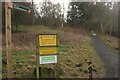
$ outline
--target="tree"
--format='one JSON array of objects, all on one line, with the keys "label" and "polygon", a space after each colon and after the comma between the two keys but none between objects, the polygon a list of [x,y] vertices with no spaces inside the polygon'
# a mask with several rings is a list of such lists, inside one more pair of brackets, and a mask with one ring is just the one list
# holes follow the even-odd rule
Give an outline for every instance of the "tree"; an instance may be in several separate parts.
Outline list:
[{"label": "tree", "polygon": [[111,11],[111,24],[112,28],[110,30],[110,35],[118,36],[119,31],[118,30],[118,3],[114,3],[113,5],[113,9]]},{"label": "tree", "polygon": [[[90,26],[85,28],[94,28],[95,26],[93,24],[97,23],[98,22],[98,18],[96,16],[94,8],[95,10],[95,4],[94,6],[92,2],[89,3],[87,2],[71,2],[69,5],[69,9],[67,17],[67,23],[71,25],[72,26],[82,26],[86,24],[87,24]],[[90,27],[91,23],[92,25],[91,27]]]},{"label": "tree", "polygon": [[112,30],[112,24],[113,26],[112,22],[113,22],[112,18],[112,14],[111,10],[112,12],[111,8],[113,5],[112,3],[104,2],[95,2],[97,3],[91,2],[71,2],[69,5],[69,9],[67,17],[67,21],[68,25],[73,26],[79,26],[77,27],[85,26],[85,28],[91,30],[91,29],[99,31],[101,30],[103,33],[106,32],[106,29],[110,28],[109,30],[110,34]]},{"label": "tree", "polygon": [[[15,25],[15,29],[16,33],[18,30],[18,26],[21,24],[30,24],[28,25],[33,24],[33,15],[37,13],[35,13],[36,8],[35,10],[35,5],[30,4],[32,3],[22,2],[14,2],[14,4],[16,4],[30,8],[31,12],[31,13],[21,11],[13,8],[12,11],[12,25]],[[13,28],[14,30],[14,27]]]},{"label": "tree", "polygon": [[84,23],[86,22],[87,16],[86,14],[85,16],[86,10],[84,9],[87,4],[87,3],[71,2],[69,5],[69,9],[67,17],[67,23],[71,26],[79,26]]},{"label": "tree", "polygon": [[56,27],[54,26],[60,26],[61,22],[61,9],[60,4],[52,4],[52,2],[48,1],[47,2],[43,2],[42,6],[41,7],[41,11],[40,9],[41,13],[42,21],[43,25],[52,26]]}]

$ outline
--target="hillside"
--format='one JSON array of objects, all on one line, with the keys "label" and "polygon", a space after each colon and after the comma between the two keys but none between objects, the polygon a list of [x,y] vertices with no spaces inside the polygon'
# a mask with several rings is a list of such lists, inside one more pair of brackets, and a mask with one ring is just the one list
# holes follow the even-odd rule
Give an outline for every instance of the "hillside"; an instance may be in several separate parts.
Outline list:
[{"label": "hillside", "polygon": [[[59,35],[59,49],[58,47],[59,54],[57,67],[59,71],[56,72],[60,74],[59,77],[68,78],[88,78],[88,65],[86,62],[86,60],[91,60],[93,64],[92,66],[96,71],[97,72],[93,72],[93,77],[98,78],[104,76],[104,66],[102,61],[94,50],[93,45],[89,32],[85,30],[69,28],[69,27],[53,29],[45,26],[36,26],[22,25],[18,27],[20,28],[19,29],[17,33],[13,33],[12,36],[13,48],[13,59],[14,65],[13,63],[14,69],[14,75],[16,78],[21,77],[31,78],[35,77],[33,73],[34,73],[36,56],[35,54],[36,50],[36,35],[39,34],[51,34],[55,33]],[[3,77],[6,77],[6,64],[5,45],[5,36],[3,33],[3,55],[2,59],[3,65]],[[52,65],[47,65],[41,66],[46,68],[50,67],[54,69],[53,65],[51,64]]]}]

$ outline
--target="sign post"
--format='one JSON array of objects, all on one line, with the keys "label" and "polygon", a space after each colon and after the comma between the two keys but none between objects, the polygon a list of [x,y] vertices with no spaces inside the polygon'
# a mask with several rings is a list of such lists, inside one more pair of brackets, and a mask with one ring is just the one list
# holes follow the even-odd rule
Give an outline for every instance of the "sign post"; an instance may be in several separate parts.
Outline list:
[{"label": "sign post", "polygon": [[6,0],[5,5],[5,22],[6,36],[6,49],[7,63],[7,78],[13,78],[13,66],[12,53],[12,49],[11,51],[12,47],[12,40],[11,42],[12,38],[11,27],[11,9],[13,8],[18,9],[22,11],[26,11],[30,12],[30,9],[26,7],[19,5],[11,3],[11,0]]},{"label": "sign post", "polygon": [[13,69],[12,64],[13,66],[12,59],[12,52],[11,47],[12,49],[11,36],[11,9],[12,7],[11,0],[8,1],[8,0],[7,1],[9,2],[5,2],[5,20],[6,34],[6,49],[7,63],[7,78],[13,78]]},{"label": "sign post", "polygon": [[36,63],[36,75],[37,73],[36,77],[39,78],[39,65],[42,64],[40,65],[46,64],[57,63],[57,52],[58,54],[57,49],[58,45],[57,34],[41,34],[37,36],[37,48]]},{"label": "sign post", "polygon": [[31,13],[29,12],[31,12],[29,8],[18,4],[13,3],[13,8],[16,9],[27,12]]}]

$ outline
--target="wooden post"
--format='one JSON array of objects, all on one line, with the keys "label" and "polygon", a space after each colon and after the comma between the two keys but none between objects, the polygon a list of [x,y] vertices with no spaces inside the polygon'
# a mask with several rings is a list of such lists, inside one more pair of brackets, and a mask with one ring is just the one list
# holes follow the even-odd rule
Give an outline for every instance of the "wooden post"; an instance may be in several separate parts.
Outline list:
[{"label": "wooden post", "polygon": [[32,1],[32,13],[31,11],[32,15],[32,25],[34,25],[34,20],[35,22],[34,17],[34,7],[33,9],[34,5],[33,6],[34,2],[33,0]]},{"label": "wooden post", "polygon": [[5,5],[5,20],[6,34],[6,49],[7,63],[7,78],[13,78],[13,72],[12,59],[12,52],[11,48],[12,50],[11,36],[11,9],[12,7],[11,0],[6,0]]},{"label": "wooden post", "polygon": [[39,80],[40,76],[38,75],[40,74],[39,71],[39,50],[38,49],[39,37],[37,35],[36,46],[36,76],[37,80]]}]

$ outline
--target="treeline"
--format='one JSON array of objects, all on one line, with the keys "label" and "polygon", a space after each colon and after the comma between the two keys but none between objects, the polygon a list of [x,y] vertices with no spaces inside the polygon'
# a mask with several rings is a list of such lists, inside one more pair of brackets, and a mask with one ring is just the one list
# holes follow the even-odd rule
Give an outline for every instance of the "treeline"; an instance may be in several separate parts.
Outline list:
[{"label": "treeline", "polygon": [[[17,4],[30,8],[31,12],[30,13],[18,10],[13,8],[12,10],[11,8],[12,12],[12,27],[14,31],[18,31],[19,24],[20,25],[41,25],[53,27],[55,28],[56,27],[60,27],[62,23],[63,19],[62,18],[63,15],[61,11],[61,7],[60,4],[53,4],[53,3],[49,1],[50,2],[47,2],[43,1],[45,2],[38,4],[40,5],[38,8],[37,4],[25,2],[18,2],[14,3]],[[3,22],[3,26],[5,26],[5,3],[3,3],[2,6]],[[5,29],[5,27],[3,27],[3,32]]]},{"label": "treeline", "polygon": [[108,33],[111,35],[116,35],[117,37],[118,33],[118,5],[117,3],[99,2],[100,3],[96,2],[98,3],[92,2],[71,2],[69,5],[69,9],[67,17],[67,24],[71,26],[82,27],[86,28],[87,29],[97,31],[97,32]]},{"label": "treeline", "polygon": [[36,19],[36,24],[41,24],[46,26],[55,27],[60,27],[62,23],[62,14],[63,16],[61,9],[61,5],[59,4],[54,4],[51,2],[44,2],[38,5],[42,5],[40,7],[38,19]]},{"label": "treeline", "polygon": [[[98,3],[92,2],[70,2],[68,8],[66,19],[64,17],[63,8],[59,3],[57,4],[53,4],[53,3],[49,1],[45,1],[37,5],[33,3],[27,3],[23,2],[19,3],[15,3],[18,4],[23,5],[30,8],[31,9],[31,13],[29,13],[21,11],[14,9],[12,9],[12,24],[14,27],[12,28],[16,31],[18,30],[18,26],[23,24],[26,25],[43,25],[55,28],[59,27],[63,27],[63,24],[69,26],[76,28],[74,27],[79,27],[84,28],[89,30],[93,30],[97,32],[106,33],[117,36],[119,34],[118,31],[118,3],[108,2],[102,2]],[[4,2],[3,4],[3,17],[4,15],[5,17],[4,12]],[[3,18],[3,25],[5,24],[4,19],[4,17]]]}]

